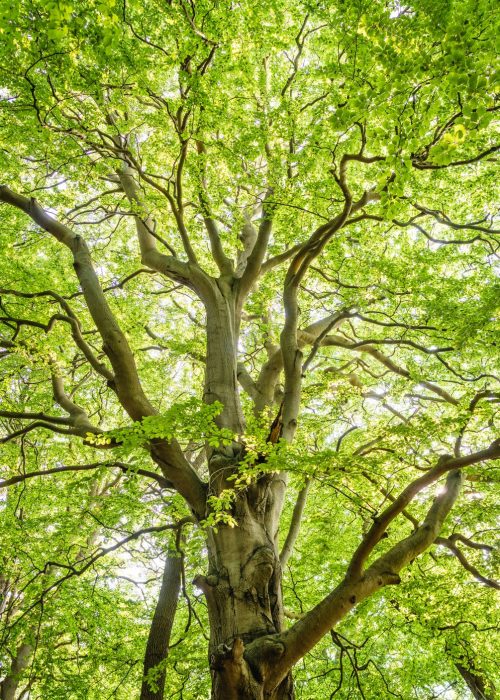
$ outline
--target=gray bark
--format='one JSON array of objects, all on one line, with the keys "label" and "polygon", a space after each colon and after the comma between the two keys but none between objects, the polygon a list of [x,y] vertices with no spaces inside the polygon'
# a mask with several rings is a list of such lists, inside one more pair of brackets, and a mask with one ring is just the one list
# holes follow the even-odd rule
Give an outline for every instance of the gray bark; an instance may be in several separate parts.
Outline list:
[{"label": "gray bark", "polygon": [[[157,603],[153,617],[147,642],[144,660],[144,676],[141,691],[140,700],[163,700],[166,675],[165,662],[169,650],[170,638],[176,611],[181,582],[182,560],[177,556],[168,556],[165,562],[161,585]],[[155,678],[154,686],[148,682],[148,672],[160,665],[159,671]]]},{"label": "gray bark", "polygon": [[280,504],[275,501],[271,477],[263,477],[258,483],[251,486],[237,499],[233,514],[238,523],[237,527],[220,526],[217,532],[211,531],[208,538],[209,558],[209,576],[197,578],[195,582],[204,592],[208,608],[211,633],[209,647],[213,700],[257,700],[264,697],[264,690],[270,690],[265,697],[274,700],[290,700],[294,697],[291,677],[287,674],[276,689],[265,689],[265,682],[273,656],[254,665],[245,653],[246,646],[270,635],[280,634],[283,629],[283,611],[281,591],[281,568],[277,546],[277,529]]},{"label": "gray bark", "polygon": [[469,666],[465,666],[460,663],[456,662],[455,665],[460,674],[466,683],[475,700],[495,700],[496,696],[495,690],[493,686],[488,690],[484,679],[477,671],[474,667]]},{"label": "gray bark", "polygon": [[207,319],[206,323],[207,337],[206,367],[205,374],[204,401],[209,404],[219,401],[223,406],[222,414],[218,417],[218,425],[231,429],[237,434],[241,434],[244,430],[244,420],[239,397],[239,388],[237,374],[237,349],[239,326],[239,320],[235,311],[235,297],[231,284],[221,278],[213,283],[213,292],[205,303]]},{"label": "gray bark", "polygon": [[[255,640],[282,632],[283,616],[281,589],[281,567],[278,550],[278,529],[283,500],[283,478],[264,474],[255,483],[238,493],[231,514],[239,524],[233,528],[223,524],[208,532],[209,571],[207,576],[199,576],[195,581],[205,594],[210,622],[209,654],[212,679],[212,700],[257,700],[264,697],[266,671],[265,664],[253,665],[246,659],[245,648]],[[211,303],[207,304],[207,356],[205,386],[205,402],[210,403],[217,400],[225,406],[219,418],[219,425],[239,434],[244,428],[237,383],[237,346],[239,314],[235,310],[235,295],[229,284],[219,279]],[[244,448],[236,442],[232,446],[213,449],[209,455],[210,491],[216,495],[226,488],[234,488],[234,483],[227,478],[236,473]],[[271,700],[291,700],[293,696],[292,678],[288,675],[265,696]]]},{"label": "gray bark", "polygon": [[15,700],[17,690],[23,674],[29,666],[33,652],[33,646],[27,642],[23,642],[18,648],[9,672],[0,685],[0,696],[1,700]]}]

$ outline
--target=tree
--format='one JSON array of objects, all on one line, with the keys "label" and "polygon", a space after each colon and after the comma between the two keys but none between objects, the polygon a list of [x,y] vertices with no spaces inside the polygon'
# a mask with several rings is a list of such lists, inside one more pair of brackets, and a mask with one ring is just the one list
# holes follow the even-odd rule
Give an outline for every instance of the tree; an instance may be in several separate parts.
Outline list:
[{"label": "tree", "polygon": [[[7,633],[77,575],[84,579],[102,557],[148,534],[177,529],[177,552],[162,548],[173,568],[160,595],[170,607],[165,636],[171,628],[184,526],[190,524],[189,542],[207,562],[194,581],[208,610],[210,671],[213,699],[294,698],[292,668],[329,635],[340,654],[340,688],[346,658],[360,680],[355,650],[337,630],[356,607],[391,599],[381,591],[415,575],[407,567],[430,551],[446,580],[460,582],[454,559],[490,594],[498,586],[490,572],[490,542],[493,463],[500,455],[496,424],[498,399],[498,251],[495,119],[499,77],[494,68],[495,27],[492,2],[343,3],[162,2],[24,1],[3,10],[1,186],[3,250],[1,301],[5,475],[0,486],[27,490],[46,480],[45,496],[75,514],[82,498],[82,522],[95,536],[75,550],[79,530],[57,526],[53,542],[67,557],[54,559],[45,536],[34,559],[44,559],[25,611],[11,605]],[[469,685],[481,693],[494,692],[483,663],[445,639],[439,646]],[[283,597],[283,572],[321,570],[328,561],[304,611]],[[168,643],[155,646],[153,629],[146,661],[145,697],[161,697]],[[4,508],[7,529],[39,512],[36,496],[20,514],[23,490]],[[18,604],[28,600],[13,563],[6,578]],[[107,546],[101,528],[125,528],[135,529],[114,546]],[[13,663],[3,685],[22,678],[12,638],[6,637]],[[69,470],[81,491],[54,494]],[[425,577],[410,589],[416,602],[426,589]],[[32,659],[36,629],[22,637]],[[310,546],[294,564],[294,546],[303,541]],[[32,672],[27,688],[44,682]],[[314,530],[320,520],[332,535]]]}]

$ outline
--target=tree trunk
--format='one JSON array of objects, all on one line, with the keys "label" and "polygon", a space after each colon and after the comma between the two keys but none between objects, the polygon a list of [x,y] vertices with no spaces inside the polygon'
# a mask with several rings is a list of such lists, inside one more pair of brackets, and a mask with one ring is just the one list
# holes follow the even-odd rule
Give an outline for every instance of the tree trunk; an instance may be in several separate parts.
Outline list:
[{"label": "tree trunk", "polygon": [[456,661],[455,665],[457,669],[466,683],[475,700],[494,700],[496,696],[494,687],[491,683],[489,689],[487,689],[484,677],[478,673],[472,663],[466,666]]},{"label": "tree trunk", "polygon": [[9,672],[0,685],[1,700],[15,700],[16,692],[23,673],[29,666],[33,652],[33,648],[31,644],[27,643],[22,643],[18,648]]},{"label": "tree trunk", "polygon": [[167,556],[165,563],[161,586],[157,603],[151,625],[144,658],[144,672],[140,700],[163,700],[166,675],[165,664],[169,648],[170,636],[174,620],[180,588],[182,563],[180,558]]},{"label": "tree trunk", "polygon": [[253,640],[282,631],[283,617],[281,586],[281,568],[277,546],[277,505],[272,486],[273,477],[265,476],[238,496],[232,514],[239,525],[233,528],[224,525],[208,534],[209,576],[196,578],[196,584],[205,592],[210,622],[210,635],[209,652],[212,681],[212,700],[290,700],[294,697],[291,677],[287,677],[276,689],[267,687],[266,682],[269,669],[272,665],[272,648],[268,657],[256,659],[249,657],[244,648]]},{"label": "tree trunk", "polygon": [[472,695],[475,700],[494,700],[497,696],[495,686],[493,682],[476,663],[474,657],[474,653],[465,639],[461,639],[457,634],[453,644],[451,640],[447,640],[444,647],[446,653],[465,682]]},{"label": "tree trunk", "polygon": [[204,402],[210,404],[219,401],[223,406],[222,412],[218,419],[219,426],[231,429],[239,435],[244,429],[244,420],[239,395],[239,388],[237,376],[237,350],[239,323],[236,317],[234,295],[230,285],[222,280],[217,280],[213,287],[213,294],[205,305],[207,317],[207,345],[205,375]]},{"label": "tree trunk", "polygon": [[[207,576],[200,576],[194,581],[206,596],[210,625],[209,655],[212,681],[212,700],[292,700],[294,696],[291,676],[287,676],[275,689],[266,684],[272,664],[272,644],[268,655],[256,658],[244,649],[253,640],[282,631],[283,620],[281,585],[281,568],[278,550],[278,526],[283,502],[284,482],[282,475],[262,475],[257,482],[238,492],[231,513],[237,524],[234,528],[222,524],[208,532],[207,541],[209,568]],[[228,428],[238,435],[244,432],[244,419],[240,403],[237,378],[237,353],[239,322],[235,308],[234,292],[224,280],[218,279],[211,303],[206,304],[207,318],[207,353],[204,400],[207,404],[218,400],[225,407],[217,420],[220,427]],[[218,496],[223,489],[234,489],[234,482],[227,478],[236,473],[245,446],[236,440],[230,447],[222,446],[209,450],[210,493]]]}]

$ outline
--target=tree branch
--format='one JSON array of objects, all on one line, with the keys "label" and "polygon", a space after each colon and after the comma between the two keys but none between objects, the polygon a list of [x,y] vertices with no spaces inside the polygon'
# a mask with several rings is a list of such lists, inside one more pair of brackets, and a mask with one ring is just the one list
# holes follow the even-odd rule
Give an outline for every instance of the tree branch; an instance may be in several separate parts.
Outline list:
[{"label": "tree branch", "polygon": [[500,440],[496,440],[486,449],[461,457],[453,457],[446,455],[440,457],[435,467],[431,469],[408,485],[396,499],[377,517],[354,554],[349,565],[349,576],[356,576],[361,574],[364,562],[383,536],[390,522],[400,514],[415,497],[419,493],[449,471],[456,470],[488,460],[494,460],[500,458]]},{"label": "tree branch", "polygon": [[252,250],[247,259],[245,269],[240,279],[238,293],[238,304],[241,308],[243,302],[260,273],[263,262],[267,249],[272,227],[274,211],[276,207],[268,201],[272,196],[273,190],[270,186],[265,195],[262,204],[262,219],[258,229],[257,237]]},{"label": "tree branch", "polygon": [[419,160],[418,156],[413,157],[412,162],[413,167],[420,170],[433,169],[440,169],[465,165],[472,164],[485,158],[500,149],[500,145],[496,145],[470,158],[454,161],[447,164],[433,164],[426,160],[424,161]]},{"label": "tree branch", "polygon": [[0,481],[0,488],[5,488],[25,481],[32,478],[51,475],[66,472],[73,472],[94,470],[102,468],[117,468],[126,474],[137,474],[155,480],[163,488],[172,488],[172,484],[159,474],[143,469],[137,469],[132,465],[114,461],[112,462],[100,462],[82,465],[74,465],[64,466],[20,474],[13,477]]},{"label": "tree branch", "polygon": [[154,270],[163,274],[174,281],[182,284],[196,291],[193,272],[189,264],[181,261],[172,255],[166,255],[159,252],[153,234],[155,227],[155,221],[144,205],[139,193],[139,188],[134,178],[132,167],[124,165],[118,175],[124,191],[130,203],[135,208],[133,212],[138,237],[142,263]]},{"label": "tree branch", "polygon": [[282,569],[286,566],[291,555],[296,541],[299,534],[303,514],[309,489],[312,482],[309,478],[303,487],[299,492],[294,508],[290,525],[284,545],[280,554],[280,562]]},{"label": "tree branch", "polygon": [[[335,335],[329,335],[324,338],[323,343],[326,346],[330,345],[340,347],[358,352],[366,353],[393,372],[410,380],[412,376],[408,370],[396,364],[393,360],[382,353],[370,344],[364,344],[365,340],[358,343],[350,343],[341,336]],[[458,401],[450,394],[445,390],[431,382],[421,380],[418,383],[441,397],[453,405],[457,405]]]},{"label": "tree branch", "polygon": [[[436,497],[422,525],[411,535],[395,545],[389,551],[374,562],[364,575],[353,576],[349,573],[340,584],[316,606],[282,634],[268,637],[269,643],[282,645],[281,652],[273,666],[273,683],[278,684],[292,666],[301,658],[347,614],[352,608],[384,586],[400,583],[399,572],[409,561],[417,556],[430,546],[438,535],[445,519],[459,494],[462,478],[459,470],[452,468],[445,484],[446,488]],[[258,639],[261,649],[257,649],[256,643],[247,647],[248,656],[264,654],[267,640]],[[500,455],[500,444],[498,450]]]},{"label": "tree branch", "polygon": [[[132,351],[107,302],[94,269],[88,248],[83,239],[40,207],[36,201],[15,193],[6,186],[0,186],[0,201],[12,205],[29,215],[36,223],[62,243],[72,252],[75,271],[80,282],[89,311],[103,340],[103,348],[113,367],[116,392],[123,407],[134,421],[157,413],[142,389]],[[179,445],[174,441],[154,444],[151,449],[151,453],[164,472],[165,476],[186,500],[199,517],[203,517],[205,511],[206,487],[185,458]],[[152,243],[146,239],[146,247]]]},{"label": "tree branch", "polygon": [[65,435],[70,435],[82,437],[81,431],[74,428],[64,428],[59,425],[52,424],[44,421],[35,421],[27,426],[15,431],[0,439],[0,444],[5,443],[22,436],[36,429],[40,428],[50,430],[50,431]]},{"label": "tree branch", "polygon": [[199,185],[199,197],[200,205],[206,229],[209,236],[211,250],[213,258],[222,275],[232,275],[234,272],[233,263],[226,255],[223,249],[217,224],[210,211],[207,183],[205,174],[207,154],[205,144],[198,140],[196,144],[201,163],[201,173]]},{"label": "tree branch", "polygon": [[103,347],[110,360],[115,376],[117,394],[124,408],[135,421],[154,412],[141,387],[132,351],[107,302],[94,269],[87,245],[81,237],[49,214],[32,198],[30,199],[14,192],[5,186],[0,186],[0,200],[14,206],[27,214],[42,228],[52,235],[69,249],[73,256],[75,271],[80,282],[89,311],[103,340]]},{"label": "tree branch", "polygon": [[[62,320],[68,322],[71,328],[71,334],[76,345],[82,352],[84,356],[96,372],[102,376],[112,385],[114,380],[114,375],[104,364],[100,362],[94,354],[92,349],[84,339],[82,335],[80,322],[76,315],[71,308],[67,301],[57,293],[50,290],[30,293],[7,289],[0,289],[0,295],[5,294],[28,299],[44,297],[50,297],[57,301],[66,314],[66,316],[59,314],[53,316],[51,320]],[[50,321],[46,329],[50,331]]]},{"label": "tree branch", "polygon": [[500,583],[482,575],[477,568],[470,563],[453,540],[452,537],[447,538],[443,537],[436,537],[435,544],[445,547],[451,551],[456,556],[463,568],[470,572],[476,579],[487,586],[496,590],[500,590]]},{"label": "tree branch", "polygon": [[18,411],[0,410],[0,417],[25,420],[37,420],[49,422],[55,425],[63,425],[67,426],[71,425],[71,419],[66,417],[54,416],[40,412],[24,412]]}]

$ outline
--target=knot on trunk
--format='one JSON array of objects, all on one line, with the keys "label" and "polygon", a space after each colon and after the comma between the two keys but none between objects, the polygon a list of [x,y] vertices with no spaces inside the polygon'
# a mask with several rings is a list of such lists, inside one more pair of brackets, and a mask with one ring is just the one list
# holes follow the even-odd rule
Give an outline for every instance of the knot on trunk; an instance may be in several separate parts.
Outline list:
[{"label": "knot on trunk", "polygon": [[193,579],[192,583],[198,588],[206,595],[217,585],[219,580],[217,576],[211,575],[206,576],[199,574]]},{"label": "knot on trunk", "polygon": [[284,642],[275,635],[269,635],[260,637],[256,639],[246,647],[245,654],[245,658],[248,666],[252,671],[253,677],[260,680],[265,685],[272,681],[273,677],[279,666],[279,662],[286,649]]},{"label": "knot on trunk", "polygon": [[231,469],[235,468],[240,462],[243,450],[243,446],[234,440],[230,445],[223,445],[221,444],[216,447],[212,447],[208,458],[209,466],[211,473],[218,470]]},{"label": "knot on trunk", "polygon": [[276,559],[275,554],[272,548],[268,546],[263,546],[255,549],[250,558],[245,565],[243,573],[243,578],[250,586],[256,588],[258,592],[264,590],[273,573]]},{"label": "knot on trunk", "polygon": [[216,675],[215,687],[220,694],[215,697],[222,697],[226,700],[261,700],[265,697],[280,698],[293,698],[293,693],[290,676],[286,678],[280,683],[279,679],[276,686],[272,676],[278,661],[285,649],[284,642],[272,636],[264,636],[256,639],[246,647],[242,639],[238,636],[228,643],[219,645],[216,651],[210,658],[210,667]]},{"label": "knot on trunk", "polygon": [[217,648],[216,653],[212,654],[210,660],[210,668],[217,671],[221,671],[226,669],[233,664],[240,664],[243,656],[244,646],[242,639],[238,637],[229,644],[220,644]]}]

